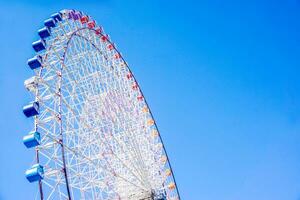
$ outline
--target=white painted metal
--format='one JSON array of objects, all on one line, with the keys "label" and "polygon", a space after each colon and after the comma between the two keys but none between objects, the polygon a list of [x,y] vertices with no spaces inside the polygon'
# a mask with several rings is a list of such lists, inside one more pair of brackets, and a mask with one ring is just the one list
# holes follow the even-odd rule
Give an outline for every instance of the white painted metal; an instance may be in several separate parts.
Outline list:
[{"label": "white painted metal", "polygon": [[[115,48],[111,50],[107,47],[112,42],[101,40],[104,33],[96,34],[95,29],[87,28],[86,24],[81,24],[79,20],[68,19],[68,10],[63,10],[63,19],[55,28],[51,29],[52,35],[46,40],[47,50],[39,54],[43,57],[43,67],[35,70],[35,78],[25,83],[31,91],[35,91],[36,99],[40,104],[40,113],[35,119],[36,129],[40,132],[42,137],[41,144],[37,149],[39,161],[45,168],[45,177],[42,183],[44,199],[69,199],[66,188],[61,147],[64,146],[64,153],[66,164],[66,171],[71,195],[71,199],[110,199],[138,200],[151,198],[152,193],[164,193],[168,199],[179,199],[173,175],[158,131],[149,109],[137,84],[128,66]],[[36,199],[40,198],[37,193]]]}]

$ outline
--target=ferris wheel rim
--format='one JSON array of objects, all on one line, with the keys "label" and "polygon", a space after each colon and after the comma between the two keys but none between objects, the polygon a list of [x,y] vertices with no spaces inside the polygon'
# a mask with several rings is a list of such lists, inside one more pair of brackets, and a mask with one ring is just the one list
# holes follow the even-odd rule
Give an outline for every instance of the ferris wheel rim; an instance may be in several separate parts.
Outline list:
[{"label": "ferris wheel rim", "polygon": [[[165,148],[165,145],[163,141],[159,130],[156,122],[154,119],[153,113],[152,112],[150,108],[149,111],[151,117],[154,121],[154,125],[155,127],[158,131],[158,135],[160,140],[162,144],[163,151],[166,156],[168,165],[171,171],[172,177],[175,183],[175,187],[179,198],[180,200],[180,194],[176,182],[173,170],[171,166],[171,164],[169,160],[169,157]],[[68,47],[69,44],[73,37],[76,36],[82,37],[84,36],[77,35],[75,34],[81,30],[87,29],[90,31],[96,32],[96,30],[85,27],[85,28],[75,30],[69,38],[68,38],[66,47],[64,48],[63,63],[65,62],[65,55],[66,55],[69,48]],[[116,52],[120,55],[120,59],[122,60],[126,67],[132,75],[135,81],[136,79],[130,68],[124,58],[116,47],[111,41],[108,37],[107,40],[108,43],[113,45]],[[139,91],[143,97],[144,97],[144,95],[139,85],[138,81],[136,81],[137,86],[138,84],[139,90]],[[142,98],[146,106],[149,108],[148,102],[147,102],[146,98]],[[91,41],[87,41],[89,42],[99,51],[100,51]],[[40,72],[41,74],[44,69],[42,65]],[[45,54],[45,58],[47,59],[48,55],[48,54],[49,53]],[[63,64],[61,67],[61,71],[64,69]],[[100,35],[102,36],[106,36],[101,32]],[[49,46],[49,48],[47,51],[53,47]],[[37,156],[39,153],[37,149],[37,151]],[[63,142],[62,141],[62,146],[64,146]],[[67,20],[71,20],[69,19],[64,19]],[[69,198],[70,199],[71,199],[70,195]],[[67,168],[64,169],[67,170]],[[67,177],[66,180],[67,182]]]}]

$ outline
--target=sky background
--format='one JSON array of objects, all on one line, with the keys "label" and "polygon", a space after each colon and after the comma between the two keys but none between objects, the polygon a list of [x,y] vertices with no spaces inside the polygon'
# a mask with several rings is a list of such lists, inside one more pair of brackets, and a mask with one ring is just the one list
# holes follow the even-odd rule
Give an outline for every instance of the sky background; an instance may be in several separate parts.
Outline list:
[{"label": "sky background", "polygon": [[1,131],[0,160],[0,200],[32,200],[38,185],[28,183],[24,176],[24,172],[33,160],[34,152],[26,149],[22,143],[22,138],[32,127],[32,120],[26,119],[22,113],[22,106],[32,99],[23,86],[23,80],[33,75],[26,63],[27,59],[34,55],[31,43],[37,39],[37,30],[43,26],[43,20],[53,13],[64,8],[73,8],[84,11],[95,18],[110,35],[131,67],[142,89],[156,120],[170,158],[181,195],[183,200],[300,200],[300,65],[300,0],[256,0],[246,1],[236,0],[170,1],[162,0],[142,1],[88,0],[82,1],[76,0],[58,1],[0,0],[0,100],[1,106],[0,125]]}]

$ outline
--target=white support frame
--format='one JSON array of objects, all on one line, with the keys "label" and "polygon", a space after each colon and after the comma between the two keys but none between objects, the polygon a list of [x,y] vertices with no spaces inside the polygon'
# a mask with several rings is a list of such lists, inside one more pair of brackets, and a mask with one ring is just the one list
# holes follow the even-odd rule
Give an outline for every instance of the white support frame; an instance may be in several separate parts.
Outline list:
[{"label": "white support frame", "polygon": [[[30,84],[30,91],[35,91],[35,97],[40,104],[40,114],[35,117],[35,129],[42,133],[41,145],[36,148],[38,161],[44,166],[45,176],[41,183],[42,187],[43,199],[83,199],[88,200],[105,199],[140,200],[153,198],[153,194],[164,194],[170,200],[180,199],[170,164],[154,120],[141,91],[127,64],[116,48],[110,49],[106,46],[114,44],[109,40],[103,41],[104,33],[97,34],[94,28],[89,28],[79,20],[69,19],[69,13],[73,10],[63,10],[62,15],[62,21],[57,23],[56,27],[51,29],[51,36],[46,39],[47,49],[40,54],[43,59],[42,67],[35,70],[35,85]],[[67,185],[70,190],[70,197],[68,196]],[[36,194],[36,199],[41,198]]]}]

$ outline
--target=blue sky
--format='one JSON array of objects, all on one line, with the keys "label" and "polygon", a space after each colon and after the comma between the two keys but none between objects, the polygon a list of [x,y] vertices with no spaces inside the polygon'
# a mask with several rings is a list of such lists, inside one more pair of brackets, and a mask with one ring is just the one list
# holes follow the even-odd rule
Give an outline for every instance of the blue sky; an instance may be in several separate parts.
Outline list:
[{"label": "blue sky", "polygon": [[33,75],[25,61],[34,54],[30,44],[37,38],[37,31],[42,25],[42,21],[54,12],[66,8],[74,8],[92,15],[110,35],[129,64],[141,86],[159,127],[175,173],[182,199],[199,200],[300,200],[300,80],[300,2],[296,0],[264,0],[240,1],[236,0],[174,1],[116,1],[112,0],[90,1],[69,0],[62,3],[58,1],[0,0],[0,74],[1,108],[0,123],[2,140],[0,155],[0,200],[23,199],[32,199],[37,185],[27,183],[23,173],[33,160],[33,152],[24,148],[21,137],[32,128],[32,122],[22,115],[21,106],[32,99],[23,87],[23,81]]}]

